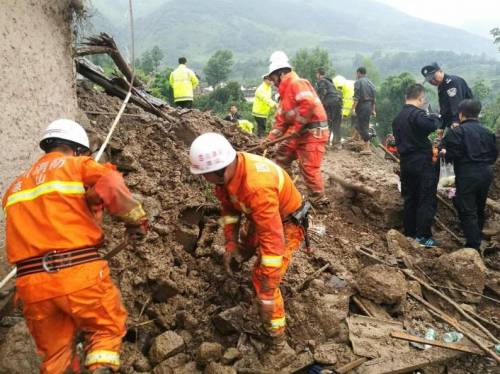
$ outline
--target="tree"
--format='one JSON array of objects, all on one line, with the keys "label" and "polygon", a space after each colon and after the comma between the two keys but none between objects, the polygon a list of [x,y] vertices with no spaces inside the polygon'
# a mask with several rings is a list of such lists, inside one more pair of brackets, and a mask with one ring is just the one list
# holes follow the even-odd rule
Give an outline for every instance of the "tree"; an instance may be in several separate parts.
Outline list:
[{"label": "tree", "polygon": [[151,50],[150,52],[153,65],[155,73],[157,71],[158,71],[160,63],[163,59],[164,58],[164,54],[162,50],[157,46],[154,46]]},{"label": "tree", "polygon": [[218,50],[210,57],[208,61],[203,70],[206,76],[206,79],[209,85],[216,87],[220,83],[226,80],[231,72],[231,69],[234,63],[233,59],[233,55],[232,51],[228,50]]},{"label": "tree", "polygon": [[380,136],[385,136],[392,131],[391,125],[393,120],[402,108],[405,100],[404,98],[406,89],[409,85],[416,83],[416,81],[410,73],[406,72],[396,76],[391,76],[381,83],[379,92],[376,99],[377,121],[379,125],[378,132]]},{"label": "tree", "polygon": [[500,28],[496,27],[491,30],[490,31],[494,39],[494,44],[497,44],[499,47],[499,51],[500,49]]},{"label": "tree", "polygon": [[491,92],[491,88],[488,86],[486,84],[483,80],[480,80],[475,82],[472,88],[473,94],[474,97],[482,102],[490,96]]},{"label": "tree", "polygon": [[484,125],[494,132],[497,130],[500,130],[500,95],[496,97],[496,100],[490,103],[483,108],[481,121],[485,124]]},{"label": "tree", "polygon": [[154,64],[152,56],[151,51],[147,51],[142,54],[142,55],[140,59],[140,68],[147,74],[151,74],[154,70]]},{"label": "tree", "polygon": [[359,65],[365,67],[367,71],[367,77],[377,86],[381,83],[380,74],[376,66],[370,57],[366,56],[362,58],[362,65]]},{"label": "tree", "polygon": [[324,68],[327,76],[329,77],[333,77],[334,73],[333,65],[327,50],[318,47],[312,50],[304,49],[300,49],[294,56],[291,61],[292,65],[294,69],[300,77],[307,79],[311,82],[316,82],[316,70],[319,68]]}]

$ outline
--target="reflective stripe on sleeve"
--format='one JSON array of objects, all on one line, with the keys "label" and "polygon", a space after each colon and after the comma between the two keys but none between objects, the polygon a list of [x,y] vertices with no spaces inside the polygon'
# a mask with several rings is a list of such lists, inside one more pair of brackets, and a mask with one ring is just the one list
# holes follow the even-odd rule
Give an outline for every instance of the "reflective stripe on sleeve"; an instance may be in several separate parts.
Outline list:
[{"label": "reflective stripe on sleeve", "polygon": [[312,97],[313,95],[314,94],[310,91],[301,91],[295,96],[295,100],[298,101],[299,101],[307,97]]},{"label": "reflective stripe on sleeve", "polygon": [[113,366],[120,366],[120,356],[118,352],[106,350],[96,350],[88,353],[85,360],[85,366],[88,367],[95,364],[109,364]]},{"label": "reflective stripe on sleeve", "polygon": [[274,300],[266,300],[260,299],[261,304],[266,305],[274,305]]},{"label": "reflective stripe on sleeve", "polygon": [[41,184],[36,187],[27,190],[23,190],[15,193],[9,196],[6,204],[6,208],[10,206],[20,202],[34,200],[39,197],[53,192],[57,192],[63,194],[74,194],[76,195],[85,194],[85,190],[84,186],[82,182],[54,181]]},{"label": "reflective stripe on sleeve", "polygon": [[271,328],[274,329],[279,329],[285,326],[286,322],[285,316],[280,318],[274,319],[271,320]]},{"label": "reflective stripe on sleeve", "polygon": [[263,255],[261,258],[261,263],[263,266],[270,267],[274,267],[278,268],[282,266],[282,261],[283,257],[281,256],[275,256],[267,255]]},{"label": "reflective stripe on sleeve", "polygon": [[223,215],[219,220],[219,224],[222,225],[229,225],[238,223],[240,219],[240,217],[239,216]]}]

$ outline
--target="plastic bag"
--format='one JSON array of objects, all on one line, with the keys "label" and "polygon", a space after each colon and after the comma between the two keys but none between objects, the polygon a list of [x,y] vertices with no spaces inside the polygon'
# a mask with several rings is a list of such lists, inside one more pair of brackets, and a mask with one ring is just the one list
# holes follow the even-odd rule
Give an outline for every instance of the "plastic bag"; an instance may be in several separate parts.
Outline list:
[{"label": "plastic bag", "polygon": [[440,172],[439,177],[438,188],[454,187],[455,183],[455,177],[453,163],[446,163],[445,159],[441,157],[440,160]]}]

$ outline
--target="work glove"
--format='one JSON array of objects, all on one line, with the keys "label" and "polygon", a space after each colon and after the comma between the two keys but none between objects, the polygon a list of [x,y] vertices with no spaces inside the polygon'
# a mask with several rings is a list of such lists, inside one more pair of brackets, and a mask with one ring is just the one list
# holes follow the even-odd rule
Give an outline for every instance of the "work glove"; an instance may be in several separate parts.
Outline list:
[{"label": "work glove", "polygon": [[126,223],[125,228],[126,226],[126,233],[130,241],[138,241],[143,239],[146,235],[149,230],[149,220],[145,217],[144,217],[136,223]]}]

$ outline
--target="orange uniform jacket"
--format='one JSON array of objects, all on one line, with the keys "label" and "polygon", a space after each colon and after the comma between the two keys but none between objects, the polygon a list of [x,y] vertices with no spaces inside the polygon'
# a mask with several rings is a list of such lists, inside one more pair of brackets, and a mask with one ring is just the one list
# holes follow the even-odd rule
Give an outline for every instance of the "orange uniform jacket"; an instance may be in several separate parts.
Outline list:
[{"label": "orange uniform jacket", "polygon": [[[87,157],[69,157],[57,152],[52,152],[43,156],[33,165],[29,171],[17,178],[9,188],[3,198],[3,206],[6,219],[6,244],[8,260],[11,264],[33,257],[37,257],[54,250],[61,252],[75,249],[100,246],[103,240],[103,233],[99,224],[90,211],[86,199],[89,193],[99,200],[112,214],[130,218],[135,214],[143,217],[143,210],[139,203],[133,199],[121,176],[110,164],[102,165]],[[96,261],[60,270],[50,274],[43,272],[19,277],[16,284],[19,297],[26,303],[36,302],[63,295],[91,286],[110,272],[106,261]]]},{"label": "orange uniform jacket", "polygon": [[222,217],[225,223],[224,229],[227,246],[225,250],[232,251],[236,246],[237,236],[236,225],[242,212],[254,222],[258,239],[262,266],[276,267],[281,264],[281,258],[285,250],[285,241],[282,220],[298,209],[302,203],[302,198],[288,174],[280,167],[271,161],[263,157],[243,152],[237,152],[237,164],[235,174],[231,180],[225,186],[216,186],[216,194],[222,205]]},{"label": "orange uniform jacket", "polygon": [[[327,116],[324,108],[316,92],[311,84],[308,80],[300,78],[296,73],[292,71],[284,76],[279,86],[280,100],[279,107],[276,113],[273,129],[277,129],[283,134],[289,131],[299,132],[305,124],[317,122],[327,121]],[[273,135],[271,135],[270,139],[273,139]]]}]

